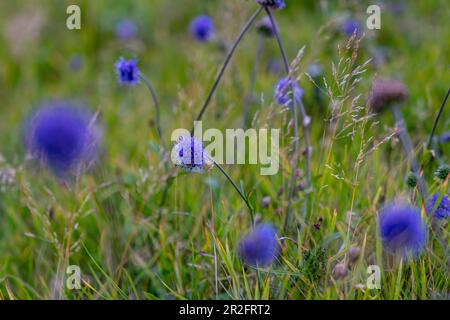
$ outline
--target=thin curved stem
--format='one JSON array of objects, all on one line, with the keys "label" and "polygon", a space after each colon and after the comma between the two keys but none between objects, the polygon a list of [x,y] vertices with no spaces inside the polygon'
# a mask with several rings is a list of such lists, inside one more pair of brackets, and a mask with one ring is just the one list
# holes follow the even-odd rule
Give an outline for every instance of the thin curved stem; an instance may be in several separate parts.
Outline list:
[{"label": "thin curved stem", "polygon": [[228,175],[221,165],[220,166],[217,162],[213,161],[215,166],[217,166],[217,167],[228,180],[233,186],[245,203],[248,208],[250,212],[252,227],[254,224],[254,210],[250,203],[248,202],[247,198],[236,184],[232,178]]},{"label": "thin curved stem", "polygon": [[450,94],[450,88],[449,88],[445,97],[442,103],[434,123],[431,134],[428,141],[427,148],[430,149],[432,142],[433,137],[442,113],[447,101]]},{"label": "thin curved stem", "polygon": [[139,75],[140,78],[144,83],[150,92],[152,96],[156,111],[155,122],[156,129],[159,137],[160,143],[163,148],[165,152],[166,148],[163,138],[162,131],[160,124],[160,113],[159,100],[158,100],[156,92],[148,79],[140,72]]},{"label": "thin curved stem", "polygon": [[209,104],[225,71],[232,57],[235,50],[245,34],[251,26],[255,20],[262,10],[262,7],[259,7],[257,11],[252,15],[243,28],[236,39],[232,46],[229,50],[226,57],[224,62],[214,82],[200,111],[195,120],[200,121]]},{"label": "thin curved stem", "polygon": [[286,72],[289,76],[290,72],[290,69],[289,64],[285,50],[279,32],[275,19],[270,10],[268,7],[264,7],[265,10],[271,22],[274,32],[282,57],[283,64]]},{"label": "thin curved stem", "polygon": [[[162,131],[160,123],[160,112],[159,101],[156,92],[150,82],[145,76],[140,71],[138,75],[144,83],[150,92],[154,103],[156,112],[155,119],[155,125],[162,149],[164,166],[167,173],[168,168],[168,164],[165,158],[167,149],[163,139]],[[165,203],[168,191],[170,184],[166,183],[158,212],[157,224],[159,225],[161,217],[162,208]]]},{"label": "thin curved stem", "polygon": [[253,93],[256,81],[257,73],[259,64],[264,48],[265,39],[263,35],[260,35],[258,42],[258,46],[255,57],[253,68],[250,77],[250,83],[247,95],[244,104],[244,108],[243,125],[245,129],[248,125],[250,115],[249,114],[250,105],[251,105],[253,98]]}]

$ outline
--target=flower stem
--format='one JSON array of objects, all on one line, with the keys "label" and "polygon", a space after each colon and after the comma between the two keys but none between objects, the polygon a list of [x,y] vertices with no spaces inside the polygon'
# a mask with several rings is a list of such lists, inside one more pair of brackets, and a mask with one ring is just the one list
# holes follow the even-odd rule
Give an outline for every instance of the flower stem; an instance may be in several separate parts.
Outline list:
[{"label": "flower stem", "polygon": [[[224,62],[216,78],[200,111],[195,120],[196,121],[200,121],[210,102],[214,93],[232,57],[235,50],[245,34],[251,26],[258,16],[262,10],[262,7],[259,7],[256,11],[250,18],[244,26],[240,33],[229,50],[226,57]],[[220,165],[216,164],[221,171],[228,179],[238,191],[242,197],[242,195],[237,187],[232,180],[226,173]],[[167,183],[163,193],[163,199],[160,203],[164,205],[170,185]],[[244,200],[249,208],[251,207],[246,200]],[[252,220],[253,222],[253,212],[251,209]],[[193,134],[194,128],[191,130],[191,134]]]},{"label": "flower stem", "polygon": [[271,22],[278,45],[282,56],[282,60],[284,65],[284,67],[289,76],[290,70],[289,63],[287,57],[282,41],[281,37],[279,33],[278,27],[276,23],[275,18],[268,7],[264,6],[264,8]]},{"label": "flower stem", "polygon": [[235,50],[245,34],[246,33],[262,10],[261,6],[250,18],[245,25],[239,34],[232,46],[229,50],[226,57],[224,62],[217,76],[201,109],[199,113],[196,118],[196,121],[200,121],[209,104],[216,89],[232,57]]},{"label": "flower stem", "polygon": [[302,123],[302,127],[304,132],[304,139],[306,147],[305,151],[306,163],[306,171],[307,187],[308,189],[311,185],[311,163],[312,147],[310,143],[309,130],[309,117],[306,113],[303,103],[303,102],[300,98],[298,102],[301,116],[302,120],[303,119]]},{"label": "flower stem", "polygon": [[407,130],[406,125],[401,112],[398,104],[392,104],[391,108],[398,131],[399,138],[404,151],[406,157],[410,164],[412,172],[417,175],[418,181],[418,186],[419,192],[422,198],[422,201],[426,201],[427,197],[427,190],[426,185],[423,178],[420,174],[420,166],[415,156],[412,144],[409,136]]},{"label": "flower stem", "polygon": [[449,88],[445,97],[442,103],[434,123],[431,134],[428,141],[427,148],[428,149],[430,149],[432,142],[433,137],[435,133],[436,128],[439,121],[442,113],[447,101],[450,94],[450,88]]},{"label": "flower stem", "polygon": [[260,59],[264,49],[264,45],[265,39],[263,35],[260,35],[258,42],[258,46],[255,57],[253,68],[250,77],[250,83],[247,95],[244,104],[243,127],[246,128],[249,124],[249,111],[253,98],[253,93],[256,81],[256,78]]},{"label": "flower stem", "polygon": [[[224,62],[209,92],[205,101],[202,106],[199,113],[194,121],[200,121],[208,106],[228,65],[234,53],[234,52],[244,36],[256,19],[261,12],[263,8],[261,5],[250,18],[244,26],[231,47],[228,52]],[[252,207],[242,192],[227,173],[224,170],[220,165],[214,162],[215,164],[230,182],[239,194],[246,204],[250,211],[252,223],[253,226],[254,220],[254,215]],[[164,202],[166,197],[167,192],[169,187],[171,186],[167,185],[164,191]],[[193,134],[193,128],[190,133]]]},{"label": "flower stem", "polygon": [[144,83],[150,92],[152,96],[156,111],[155,124],[157,132],[159,137],[160,143],[165,152],[166,148],[163,138],[162,131],[160,124],[160,112],[159,101],[157,97],[157,95],[153,87],[148,79],[140,72],[139,75],[140,78]]},{"label": "flower stem", "polygon": [[220,166],[217,162],[213,161],[215,166],[217,167],[228,180],[233,186],[245,203],[248,208],[250,212],[252,227],[254,224],[254,210],[250,203],[249,203],[247,198],[236,184],[232,178],[228,175],[221,165]]},{"label": "flower stem", "polygon": [[[294,125],[294,153],[292,159],[292,170],[288,195],[288,203],[285,216],[284,229],[286,231],[289,224],[292,201],[296,187],[296,171],[299,155],[299,137],[298,128],[297,105],[297,100],[295,97],[295,93],[294,80],[291,83],[291,89],[293,94],[292,105]],[[289,78],[290,76],[290,69],[286,54],[278,28],[274,17],[268,7],[264,7],[273,27],[274,33],[281,53],[284,66],[286,72]],[[299,107],[301,113],[305,140],[307,149],[307,169],[306,167],[307,175],[307,186],[309,189],[310,183],[310,156],[311,148],[309,144],[309,139],[308,124],[306,120],[306,113],[303,104],[300,100]],[[305,210],[304,215],[306,215],[307,204],[307,200],[305,197]]]}]

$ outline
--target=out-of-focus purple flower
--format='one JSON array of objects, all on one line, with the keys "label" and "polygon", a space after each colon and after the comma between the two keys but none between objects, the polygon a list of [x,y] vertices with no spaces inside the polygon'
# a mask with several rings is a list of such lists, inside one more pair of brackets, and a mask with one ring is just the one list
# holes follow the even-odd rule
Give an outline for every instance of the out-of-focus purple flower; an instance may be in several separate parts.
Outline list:
[{"label": "out-of-focus purple flower", "polygon": [[267,61],[266,68],[266,72],[274,74],[279,75],[282,73],[282,66],[281,62],[277,59],[270,59]]},{"label": "out-of-focus purple flower", "polygon": [[17,61],[20,61],[22,56],[28,52],[30,48],[34,48],[39,43],[42,36],[45,25],[49,22],[49,15],[43,7],[31,6],[28,8],[24,8],[15,10],[1,19],[5,22],[2,25],[2,47],[4,48],[9,47],[14,58],[18,58]]},{"label": "out-of-focus purple flower", "polygon": [[69,68],[73,71],[78,71],[82,68],[83,64],[83,58],[79,55],[73,55],[70,60],[69,63]]},{"label": "out-of-focus purple flower", "polygon": [[82,164],[92,160],[96,150],[98,142],[98,136],[93,121],[93,116],[82,107],[74,104],[62,101],[52,101],[43,104],[39,109],[26,124],[25,130],[25,141],[28,152],[42,163],[46,165],[58,176],[64,176],[76,169],[79,169]]},{"label": "out-of-focus purple flower", "polygon": [[401,103],[408,99],[409,94],[408,90],[404,84],[400,81],[391,79],[383,78],[378,78],[373,81],[372,88],[371,92],[369,94],[368,101],[372,111],[376,113],[380,113],[390,106],[390,104],[395,103]]},{"label": "out-of-focus purple flower", "polygon": [[380,234],[384,248],[389,252],[407,255],[411,254],[415,256],[423,249],[426,241],[426,229],[419,212],[416,208],[402,203],[391,203],[382,209],[379,219]]},{"label": "out-of-focus purple flower", "polygon": [[267,37],[271,37],[275,36],[275,33],[276,31],[273,26],[269,17],[267,16],[263,16],[265,17],[261,18],[256,27],[258,32],[263,35]]},{"label": "out-of-focus purple flower", "polygon": [[191,136],[180,136],[177,142],[174,146],[171,154],[172,162],[177,166],[186,170],[186,172],[195,172],[200,173],[205,171],[205,169],[210,169],[213,163],[210,157],[205,153],[202,142],[198,140]]},{"label": "out-of-focus purple flower", "polygon": [[343,33],[349,37],[356,33],[356,36],[360,36],[362,33],[362,27],[359,21],[355,20],[351,18],[348,18],[344,20],[341,27]]},{"label": "out-of-focus purple flower", "polygon": [[450,131],[443,133],[440,137],[440,141],[443,143],[449,143],[450,141]]},{"label": "out-of-focus purple flower", "polygon": [[116,62],[115,67],[118,78],[119,84],[124,85],[136,85],[139,81],[139,70],[137,66],[137,60],[133,59],[127,60],[122,57]]},{"label": "out-of-focus purple flower", "polygon": [[391,2],[387,2],[383,4],[382,5],[382,10],[383,12],[390,11],[392,12],[393,16],[400,16],[402,15],[408,10],[407,5],[408,5],[407,1],[401,0],[396,0],[398,1]]},{"label": "out-of-focus purple flower", "polygon": [[293,98],[292,89],[292,82],[294,89],[294,96],[297,102],[302,97],[303,93],[303,89],[300,88],[296,80],[294,83],[291,78],[287,77],[279,80],[275,87],[275,99],[278,104],[286,106],[286,105],[290,106],[292,103],[292,96]]},{"label": "out-of-focus purple flower", "polygon": [[435,193],[428,201],[426,206],[426,210],[428,214],[433,214],[433,217],[438,219],[442,219],[447,218],[450,216],[450,201],[448,196],[447,195],[443,195],[439,204],[436,204],[439,198],[439,193]]},{"label": "out-of-focus purple flower", "polygon": [[214,34],[214,26],[213,21],[210,16],[203,15],[197,17],[193,19],[190,25],[190,32],[194,38],[201,42],[206,42],[212,39],[212,38]]},{"label": "out-of-focus purple flower", "polygon": [[313,78],[317,78],[323,76],[323,66],[319,63],[316,62],[311,64],[307,67],[307,73]]},{"label": "out-of-focus purple flower", "polygon": [[275,259],[279,252],[279,245],[275,228],[270,224],[264,223],[256,226],[253,231],[242,239],[239,246],[239,255],[244,262],[252,266],[257,266],[264,267],[270,265]]},{"label": "out-of-focus purple flower", "polygon": [[283,9],[286,5],[284,0],[257,0],[258,3],[264,6],[269,7],[276,9]]},{"label": "out-of-focus purple flower", "polygon": [[115,28],[115,32],[116,36],[119,40],[126,41],[130,40],[136,37],[138,31],[138,27],[137,26],[133,21],[129,20],[122,20],[117,23],[117,24]]}]

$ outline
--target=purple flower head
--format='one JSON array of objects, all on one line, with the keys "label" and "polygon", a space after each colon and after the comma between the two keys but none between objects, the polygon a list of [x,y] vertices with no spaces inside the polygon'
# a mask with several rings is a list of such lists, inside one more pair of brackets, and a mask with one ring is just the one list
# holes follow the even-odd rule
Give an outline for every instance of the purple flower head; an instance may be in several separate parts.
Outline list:
[{"label": "purple flower head", "polygon": [[258,32],[263,35],[267,37],[274,37],[276,32],[273,26],[269,17],[267,16],[263,16],[265,17],[261,18],[256,27]]},{"label": "purple flower head", "polygon": [[137,66],[137,61],[134,59],[127,60],[122,57],[116,62],[115,67],[118,78],[118,83],[122,85],[136,85],[139,81],[139,70]]},{"label": "purple flower head", "polygon": [[341,29],[342,27],[342,32],[346,35],[350,37],[353,36],[354,33],[356,33],[356,36],[360,36],[362,33],[362,27],[359,21],[355,20],[351,18],[347,18],[342,24]]},{"label": "purple flower head", "polygon": [[[286,106],[286,105],[290,106],[292,103],[292,82],[291,78],[287,77],[280,80],[278,82],[275,87],[275,99],[278,104]],[[303,89],[300,88],[296,80],[293,84],[294,88],[294,96],[297,102],[302,97],[303,93]]]},{"label": "purple flower head", "polygon": [[58,176],[64,176],[76,169],[79,169],[81,165],[93,159],[98,142],[96,129],[92,121],[94,117],[80,106],[62,101],[51,101],[42,105],[26,124],[25,141],[28,152],[42,163],[46,165]]},{"label": "purple flower head", "polygon": [[440,141],[443,143],[449,143],[450,141],[450,131],[443,133],[440,137]]},{"label": "purple flower head", "polygon": [[282,65],[278,59],[270,59],[267,61],[266,68],[266,72],[268,73],[272,73],[278,75],[282,74],[283,68],[282,70]]},{"label": "purple flower head", "polygon": [[115,28],[115,32],[116,36],[119,40],[126,41],[130,40],[136,37],[138,29],[136,24],[133,21],[129,20],[122,20],[117,23],[117,24]]},{"label": "purple flower head", "polygon": [[276,229],[270,224],[264,223],[256,226],[253,231],[242,239],[239,245],[239,255],[244,262],[252,266],[258,266],[262,267],[270,265],[274,261],[280,250],[277,238]]},{"label": "purple flower head", "polygon": [[83,60],[82,56],[78,55],[73,55],[70,59],[69,64],[69,68],[73,71],[79,71],[83,66]]},{"label": "purple flower head", "polygon": [[283,9],[286,5],[284,0],[257,0],[257,2],[261,5],[268,7],[270,7],[276,9]]},{"label": "purple flower head", "polygon": [[212,161],[209,156],[205,153],[202,142],[198,140],[193,137],[187,135],[185,136],[180,136],[177,142],[173,147],[171,156],[173,163],[177,166],[186,170],[186,172],[195,172],[199,173],[204,172],[205,169],[210,169],[212,165]]},{"label": "purple flower head", "polygon": [[379,223],[380,233],[383,245],[386,250],[393,253],[399,253],[403,255],[407,255],[411,254],[415,256],[423,249],[426,241],[426,229],[419,212],[416,208],[402,203],[391,203],[382,209],[379,219]]},{"label": "purple flower head", "polygon": [[208,16],[204,15],[203,16],[199,16],[193,19],[190,25],[190,32],[194,38],[201,42],[205,42],[210,41],[214,34],[214,27],[212,19]]},{"label": "purple flower head", "polygon": [[448,196],[447,195],[443,195],[439,204],[436,204],[439,198],[439,193],[435,193],[428,201],[426,206],[426,210],[428,214],[433,214],[433,217],[440,220],[446,218],[450,217],[450,201]]}]

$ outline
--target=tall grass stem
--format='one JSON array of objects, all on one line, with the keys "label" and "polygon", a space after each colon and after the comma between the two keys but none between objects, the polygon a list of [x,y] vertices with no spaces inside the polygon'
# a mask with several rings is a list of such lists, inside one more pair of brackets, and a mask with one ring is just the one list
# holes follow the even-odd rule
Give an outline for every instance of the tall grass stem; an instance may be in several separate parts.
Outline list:
[{"label": "tall grass stem", "polygon": [[155,121],[155,126],[159,137],[160,143],[162,147],[164,152],[166,151],[166,146],[164,142],[162,131],[160,123],[160,107],[158,98],[156,92],[148,79],[140,72],[139,75],[140,78],[144,83],[150,92],[154,103],[156,112]]},{"label": "tall grass stem", "polygon": [[443,110],[445,106],[447,101],[450,94],[450,88],[449,88],[445,97],[442,103],[435,120],[434,123],[431,134],[430,135],[427,146],[427,149],[430,149],[432,142],[433,137],[441,116],[443,112]]},{"label": "tall grass stem", "polygon": [[202,106],[198,115],[195,120],[200,121],[209,104],[226,69],[237,47],[246,33],[254,22],[262,10],[262,7],[259,7],[256,11],[250,18],[244,26],[231,47],[228,52],[224,62],[210,90],[205,101]]},{"label": "tall grass stem", "polygon": [[244,194],[243,192],[237,185],[234,181],[226,172],[221,165],[214,161],[214,164],[221,172],[227,179],[232,185],[238,193],[239,195],[245,203],[248,208],[250,213],[252,226],[254,226],[254,210],[250,203],[249,203],[247,198]]}]

